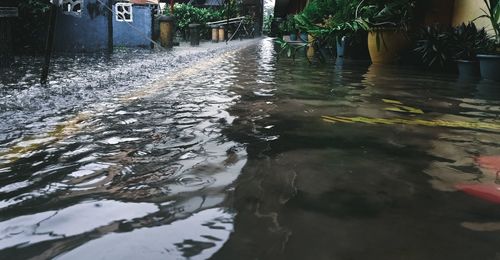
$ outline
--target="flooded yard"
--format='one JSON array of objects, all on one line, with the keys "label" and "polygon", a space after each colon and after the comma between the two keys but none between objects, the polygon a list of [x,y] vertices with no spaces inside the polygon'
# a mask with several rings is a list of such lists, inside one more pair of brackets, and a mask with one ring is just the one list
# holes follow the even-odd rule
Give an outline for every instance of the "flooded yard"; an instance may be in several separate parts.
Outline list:
[{"label": "flooded yard", "polygon": [[19,71],[3,72],[0,90],[0,259],[365,259],[500,259],[500,208],[494,197],[474,190],[475,184],[495,190],[500,166],[500,88],[496,82],[460,79],[453,75],[433,74],[410,68],[372,65],[338,60],[335,64],[311,64],[301,59],[278,58],[272,38],[233,43],[225,48],[208,47],[192,52],[188,49],[169,53],[119,51],[112,56],[57,57],[49,85],[36,85],[37,64],[26,60],[18,60]]}]

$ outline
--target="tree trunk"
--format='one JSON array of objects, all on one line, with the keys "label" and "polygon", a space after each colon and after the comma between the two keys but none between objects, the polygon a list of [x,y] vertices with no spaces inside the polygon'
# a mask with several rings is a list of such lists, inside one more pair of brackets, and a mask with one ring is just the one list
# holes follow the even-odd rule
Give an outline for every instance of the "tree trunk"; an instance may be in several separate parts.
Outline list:
[{"label": "tree trunk", "polygon": [[0,18],[0,67],[9,67],[12,63],[14,59],[13,57],[12,42],[11,25],[11,21],[7,18]]},{"label": "tree trunk", "polygon": [[50,11],[50,16],[49,25],[46,42],[45,47],[45,54],[44,63],[42,67],[41,80],[42,85],[47,83],[51,58],[53,49],[55,28],[57,16],[58,8],[56,5],[52,5]]}]

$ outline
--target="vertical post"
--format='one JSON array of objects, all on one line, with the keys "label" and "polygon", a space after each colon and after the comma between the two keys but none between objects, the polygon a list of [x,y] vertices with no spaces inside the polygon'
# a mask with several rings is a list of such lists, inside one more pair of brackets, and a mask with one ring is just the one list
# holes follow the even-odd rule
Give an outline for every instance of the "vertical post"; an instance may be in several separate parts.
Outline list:
[{"label": "vertical post", "polygon": [[107,0],[106,6],[107,4],[108,20],[108,40],[107,44],[108,54],[112,54],[113,52],[114,43],[113,40],[113,17],[114,19],[113,12],[113,1],[111,0]]},{"label": "vertical post", "polygon": [[188,25],[190,32],[190,45],[193,46],[199,46],[200,36],[199,28],[200,24],[190,24]]},{"label": "vertical post", "polygon": [[[230,15],[231,17],[230,13],[230,9],[232,1],[233,0],[227,0],[227,12],[226,10],[227,15],[226,28],[229,28],[229,25]],[[219,33],[219,39],[223,41],[225,38],[223,33],[222,37],[221,39],[220,30]],[[226,45],[228,42],[228,40],[226,40]]]},{"label": "vertical post", "polygon": [[4,18],[0,17],[0,68],[3,67],[9,67],[11,64],[13,59],[12,54],[12,43],[11,28],[11,24],[9,18]]},{"label": "vertical post", "polygon": [[164,15],[159,18],[160,30],[160,42],[161,46],[166,48],[170,48],[173,46],[174,26],[174,17],[172,16],[166,16]]},{"label": "vertical post", "polygon": [[44,63],[42,68],[41,81],[42,84],[46,84],[48,76],[50,63],[51,58],[53,49],[54,37],[57,14],[58,9],[56,4],[52,4],[50,10],[49,25],[46,42],[45,49],[45,56]]}]

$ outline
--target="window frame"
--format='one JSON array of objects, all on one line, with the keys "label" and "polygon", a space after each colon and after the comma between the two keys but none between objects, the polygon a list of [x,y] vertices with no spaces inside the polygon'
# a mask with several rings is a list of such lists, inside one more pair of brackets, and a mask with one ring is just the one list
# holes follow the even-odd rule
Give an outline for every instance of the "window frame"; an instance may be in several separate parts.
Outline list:
[{"label": "window frame", "polygon": [[[127,22],[132,23],[133,21],[133,4],[131,3],[120,2],[115,4],[115,20],[118,22]],[[123,15],[125,14],[129,13],[129,17],[128,19]],[[121,7],[123,11],[119,11],[118,8]],[[125,10],[129,7],[129,11]]]},{"label": "window frame", "polygon": [[[63,14],[70,15],[77,17],[81,17],[82,15],[83,8],[84,4],[84,0],[61,0],[62,10],[63,10]],[[77,11],[73,11],[74,7],[78,4],[80,5],[80,9]],[[67,9],[67,5],[71,6],[71,9],[69,10]]]}]

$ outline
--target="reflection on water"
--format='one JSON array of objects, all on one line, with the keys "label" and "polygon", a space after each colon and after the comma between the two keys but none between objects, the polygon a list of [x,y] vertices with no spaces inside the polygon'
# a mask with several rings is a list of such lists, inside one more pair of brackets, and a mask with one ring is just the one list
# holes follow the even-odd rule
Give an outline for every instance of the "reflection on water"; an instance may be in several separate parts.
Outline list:
[{"label": "reflection on water", "polygon": [[[134,254],[155,258],[196,256],[200,259],[212,255],[227,238],[231,229],[231,214],[224,209],[217,209],[224,201],[246,160],[244,145],[230,140],[221,133],[235,118],[226,111],[240,97],[230,90],[237,73],[231,61],[237,58],[237,50],[254,42],[234,42],[228,46],[203,48],[189,51],[180,50],[173,54],[119,52],[109,60],[86,56],[73,64],[63,56],[55,61],[68,67],[56,67],[49,86],[37,86],[35,76],[25,85],[5,84],[1,90],[29,103],[18,110],[12,107],[8,96],[1,96],[4,120],[0,142],[0,235],[0,254],[9,258],[51,258],[56,256],[73,259],[75,254],[84,259],[92,257],[91,253],[81,254],[89,246],[98,256],[115,257],[106,247],[115,244],[114,239],[130,241],[129,245],[122,243],[121,254]],[[83,82],[99,81],[102,73],[94,70],[101,67],[113,73],[126,73],[130,80],[113,77],[101,89],[86,88]],[[80,78],[64,80],[58,76],[65,74],[66,69],[83,71]],[[64,82],[69,93],[45,93],[58,82]],[[63,107],[69,104],[70,108],[61,110],[43,102],[54,102]],[[192,58],[175,67],[175,60]],[[15,80],[18,75],[13,73],[4,81]],[[165,69],[160,73],[154,73],[159,68]],[[191,228],[193,232],[187,233],[186,228]],[[146,251],[143,244],[150,245]],[[36,90],[25,92],[25,88]]]},{"label": "reflection on water", "polygon": [[[262,86],[249,79],[239,79],[239,85],[244,86],[236,90],[242,97],[230,112],[239,116],[225,133],[234,140],[247,143],[248,160],[236,184],[233,205],[237,212],[234,222],[235,231],[213,258],[220,259],[361,259],[368,257],[378,259],[496,259],[500,227],[500,208],[490,202],[456,191],[461,184],[495,183],[495,174],[476,162],[479,156],[487,155],[500,156],[500,125],[499,114],[500,104],[497,83],[484,81],[463,81],[452,76],[427,74],[406,68],[371,66],[345,61],[330,65],[309,65],[282,59],[274,65],[273,96],[256,95]],[[270,141],[260,136],[273,136],[278,137]],[[250,64],[245,66],[245,71],[252,71]]]},{"label": "reflection on water", "polygon": [[[0,147],[0,254],[4,258],[115,259],[359,259],[369,257],[377,259],[495,259],[500,238],[500,208],[489,201],[456,190],[461,187],[477,184],[496,185],[496,162],[500,152],[500,98],[497,84],[487,81],[458,79],[452,76],[425,73],[406,68],[372,66],[348,61],[310,65],[304,60],[277,59],[272,40],[266,39],[255,42],[240,43],[227,52],[211,51],[209,57],[153,78],[141,77],[151,72],[139,73],[133,84],[117,79],[117,89],[108,81],[100,88],[83,89],[69,84],[76,94],[68,99],[74,109],[57,109],[66,95],[52,93],[48,100],[57,106],[42,104],[16,108],[2,95],[2,132]],[[21,85],[3,92],[22,100],[31,99]],[[95,60],[96,66],[110,69],[105,61]],[[43,93],[41,86],[27,86]],[[158,68],[149,64],[144,70]]]}]

